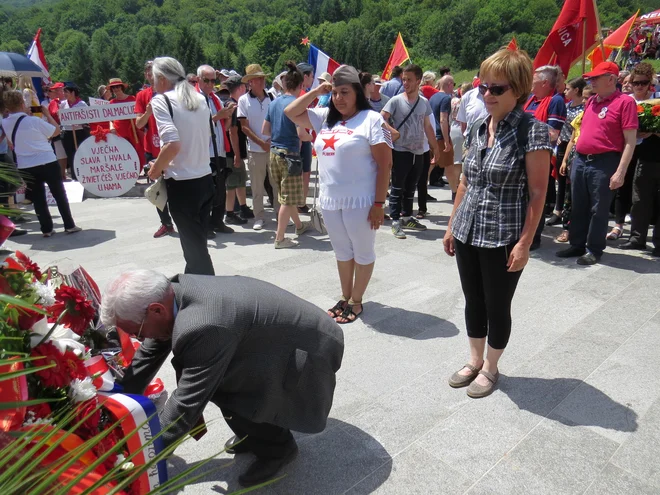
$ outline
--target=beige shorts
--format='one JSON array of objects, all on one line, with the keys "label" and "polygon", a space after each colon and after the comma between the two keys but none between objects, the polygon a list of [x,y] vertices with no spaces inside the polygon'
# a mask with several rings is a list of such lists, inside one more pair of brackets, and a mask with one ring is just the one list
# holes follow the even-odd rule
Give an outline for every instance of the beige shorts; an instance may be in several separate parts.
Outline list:
[{"label": "beige shorts", "polygon": [[57,140],[53,142],[53,144],[55,153],[58,160],[67,158],[66,152],[63,145],[62,140]]}]

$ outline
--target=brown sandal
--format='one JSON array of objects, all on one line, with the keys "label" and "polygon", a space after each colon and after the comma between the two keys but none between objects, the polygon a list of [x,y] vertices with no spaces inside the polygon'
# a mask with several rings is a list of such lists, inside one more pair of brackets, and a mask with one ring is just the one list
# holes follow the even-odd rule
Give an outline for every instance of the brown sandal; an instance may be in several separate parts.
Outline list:
[{"label": "brown sandal", "polygon": [[347,300],[343,298],[342,298],[331,308],[327,311],[328,316],[335,318],[339,317],[344,311],[347,304]]},{"label": "brown sandal", "polygon": [[[352,301],[352,300],[347,303],[342,313],[335,318],[336,323],[341,324],[346,324],[351,323],[357,320],[360,315],[364,312],[364,309],[361,300],[360,302]],[[353,309],[355,305],[359,305],[362,307],[359,313],[354,313]],[[346,321],[339,321],[340,318]]]}]

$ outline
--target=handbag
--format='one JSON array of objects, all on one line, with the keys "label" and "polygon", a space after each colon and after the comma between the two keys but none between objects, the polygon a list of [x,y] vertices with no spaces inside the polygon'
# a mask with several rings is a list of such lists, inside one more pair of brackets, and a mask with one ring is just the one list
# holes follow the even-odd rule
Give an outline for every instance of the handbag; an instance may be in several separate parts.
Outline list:
[{"label": "handbag", "polygon": [[327,234],[327,231],[320,208],[318,204],[318,186],[319,182],[318,165],[318,157],[316,163],[316,171],[317,179],[314,185],[314,190],[313,203],[311,208],[309,212],[311,222],[314,229],[322,235]]},{"label": "handbag", "polygon": [[160,210],[163,211],[167,203],[167,193],[166,184],[163,176],[161,176],[152,184],[146,189],[145,193],[145,197],[155,206]]}]

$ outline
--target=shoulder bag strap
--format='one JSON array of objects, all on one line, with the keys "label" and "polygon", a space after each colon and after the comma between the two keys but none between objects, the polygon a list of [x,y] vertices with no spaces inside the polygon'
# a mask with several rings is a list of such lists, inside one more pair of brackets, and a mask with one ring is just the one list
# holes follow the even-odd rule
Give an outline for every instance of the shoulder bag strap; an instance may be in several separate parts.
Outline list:
[{"label": "shoulder bag strap", "polygon": [[173,119],[173,110],[170,99],[169,98],[166,94],[163,93],[162,95],[164,98],[168,107],[169,113],[171,118]]},{"label": "shoulder bag strap", "polygon": [[16,162],[17,164],[16,149],[16,135],[19,125],[21,122],[26,116],[27,115],[23,115],[18,118],[14,127],[12,131],[11,137],[12,151],[15,164]]},{"label": "shoulder bag strap", "polygon": [[420,99],[419,95],[415,103],[410,111],[406,116],[404,119],[396,128],[397,132],[404,125],[414,112],[421,98]]}]

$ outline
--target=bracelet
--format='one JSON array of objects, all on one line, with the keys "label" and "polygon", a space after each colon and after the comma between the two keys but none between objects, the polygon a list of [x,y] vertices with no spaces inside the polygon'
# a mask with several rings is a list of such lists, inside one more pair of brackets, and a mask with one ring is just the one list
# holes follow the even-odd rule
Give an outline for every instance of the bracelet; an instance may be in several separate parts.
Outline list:
[{"label": "bracelet", "polygon": [[377,208],[383,209],[384,205],[380,203],[374,203],[374,205],[373,206]]},{"label": "bracelet", "polygon": [[385,204],[384,200],[383,202],[376,201],[373,203],[383,205]]}]

